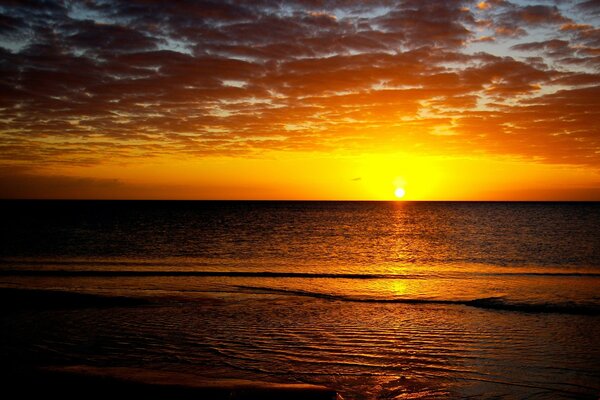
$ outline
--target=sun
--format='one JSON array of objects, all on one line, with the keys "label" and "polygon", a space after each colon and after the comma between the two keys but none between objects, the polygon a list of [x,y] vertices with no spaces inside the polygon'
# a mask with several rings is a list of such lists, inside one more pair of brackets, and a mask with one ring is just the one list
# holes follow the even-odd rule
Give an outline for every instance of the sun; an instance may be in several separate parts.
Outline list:
[{"label": "sun", "polygon": [[404,188],[399,187],[399,188],[396,189],[394,193],[395,195],[398,199],[402,199],[405,196],[406,192]]}]

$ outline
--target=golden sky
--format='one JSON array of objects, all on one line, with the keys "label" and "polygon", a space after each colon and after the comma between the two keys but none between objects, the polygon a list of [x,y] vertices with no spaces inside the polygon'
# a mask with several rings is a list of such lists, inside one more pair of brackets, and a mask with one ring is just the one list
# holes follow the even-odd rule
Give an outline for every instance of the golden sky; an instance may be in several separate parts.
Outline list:
[{"label": "golden sky", "polygon": [[84,2],[30,0],[0,4],[0,198],[259,199],[336,199],[389,200],[400,187],[408,200],[600,200],[600,2],[567,0],[547,1],[307,0],[285,1],[212,1],[92,0]]}]

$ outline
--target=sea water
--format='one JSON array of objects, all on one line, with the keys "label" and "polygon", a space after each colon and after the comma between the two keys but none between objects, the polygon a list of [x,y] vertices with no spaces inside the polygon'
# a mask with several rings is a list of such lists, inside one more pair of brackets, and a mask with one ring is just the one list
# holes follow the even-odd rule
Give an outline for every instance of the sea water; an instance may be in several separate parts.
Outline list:
[{"label": "sea water", "polygon": [[5,289],[39,289],[145,300],[145,304],[104,307],[79,304],[4,305],[0,351],[10,362],[48,365],[122,366],[191,373],[204,378],[239,378],[291,383],[300,382],[323,384],[337,390],[347,399],[438,398],[597,398],[600,392],[600,203],[436,202],[295,202],[117,201],[5,201],[1,203],[0,286]]}]

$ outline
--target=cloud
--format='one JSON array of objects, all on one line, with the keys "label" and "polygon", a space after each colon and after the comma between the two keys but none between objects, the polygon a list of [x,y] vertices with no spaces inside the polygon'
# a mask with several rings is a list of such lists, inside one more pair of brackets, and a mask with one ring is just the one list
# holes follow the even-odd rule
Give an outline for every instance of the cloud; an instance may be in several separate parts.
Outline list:
[{"label": "cloud", "polygon": [[26,25],[21,19],[7,15],[0,15],[0,35],[9,35],[14,34],[20,31],[26,27]]},{"label": "cloud", "polygon": [[506,12],[502,17],[506,20],[511,20],[515,23],[523,23],[527,25],[556,24],[561,24],[569,22],[571,21],[562,15],[556,6],[536,5],[526,5],[528,6],[514,8]]},{"label": "cloud", "polygon": [[546,26],[553,26],[561,24],[568,24],[573,22],[570,18],[566,17],[556,5],[534,4],[527,4],[523,5],[501,0],[481,2],[476,5],[479,12],[484,18],[477,23],[481,26],[486,26],[492,28],[497,36],[502,37],[522,37],[528,35],[528,30],[535,29]]},{"label": "cloud", "polygon": [[492,36],[482,36],[472,40],[472,42],[494,42],[496,39]]},{"label": "cloud", "polygon": [[95,179],[84,177],[75,177],[56,175],[41,175],[18,170],[8,171],[5,167],[0,173],[0,198],[7,199],[44,198],[94,198],[111,197],[109,193],[113,193],[123,190],[124,185],[116,179]]},{"label": "cloud", "polygon": [[600,15],[600,3],[596,0],[586,0],[588,1],[583,1],[577,4],[577,8],[583,12],[594,15],[595,16]]},{"label": "cloud", "polygon": [[566,40],[552,39],[554,40],[550,40],[542,42],[532,42],[524,43],[512,46],[512,50],[525,51],[543,51],[547,56],[552,57],[557,57],[561,58],[563,57],[572,56],[576,52],[575,48],[571,47],[570,42]]},{"label": "cloud", "polygon": [[388,32],[401,32],[405,38],[403,43],[413,46],[431,45],[444,46],[461,46],[472,34],[467,25],[476,22],[470,12],[461,7],[461,2],[428,2],[413,0],[407,0],[400,3],[396,8],[385,15],[377,19],[377,24],[381,26]]},{"label": "cloud", "polygon": [[156,48],[160,40],[147,34],[123,25],[109,25],[96,22],[92,20],[85,20],[83,21],[73,21],[63,26],[65,45],[88,51],[105,51],[114,52],[144,50]]},{"label": "cloud", "polygon": [[[539,5],[533,2],[477,1],[433,2],[412,0],[363,2],[350,0],[259,2],[217,1],[189,1],[165,2],[97,0],[82,2],[4,2],[0,9],[0,162],[7,165],[88,166],[105,163],[131,163],[140,158],[225,156],[230,157],[254,157],[270,151],[393,151],[399,148],[442,154],[480,153],[526,157],[534,160],[600,166],[598,147],[598,105],[592,101],[600,84],[597,74],[600,57],[600,30],[591,20],[566,11],[565,3]],[[595,2],[582,2],[577,10],[593,10]],[[78,182],[79,187],[100,186],[100,182]],[[66,185],[70,178],[55,178]]]},{"label": "cloud", "polygon": [[490,8],[491,6],[492,5],[488,2],[484,1],[479,1],[481,2],[477,3],[477,8],[481,10],[486,10]]},{"label": "cloud", "polygon": [[182,199],[236,199],[242,193],[249,198],[263,198],[267,196],[277,198],[279,194],[272,188],[259,185],[248,185],[241,183],[221,184],[175,184],[171,183],[147,184],[134,183],[119,179],[94,178],[82,176],[73,176],[54,174],[47,171],[37,171],[33,168],[14,166],[0,167],[0,199],[161,199],[170,198],[174,192]]}]

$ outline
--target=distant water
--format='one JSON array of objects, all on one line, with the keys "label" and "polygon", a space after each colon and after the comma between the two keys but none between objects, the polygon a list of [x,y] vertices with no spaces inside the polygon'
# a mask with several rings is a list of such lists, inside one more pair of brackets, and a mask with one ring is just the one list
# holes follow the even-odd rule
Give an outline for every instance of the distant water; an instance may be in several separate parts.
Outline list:
[{"label": "distant water", "polygon": [[129,366],[191,372],[197,375],[325,384],[340,391],[346,399],[439,398],[598,398],[600,388],[600,203],[374,202],[187,202],[5,201],[0,203],[0,287],[18,289],[44,289],[148,299],[149,305],[110,307],[42,304],[40,308],[10,306],[1,319],[3,355],[17,361],[50,364],[88,364],[96,366]]}]

